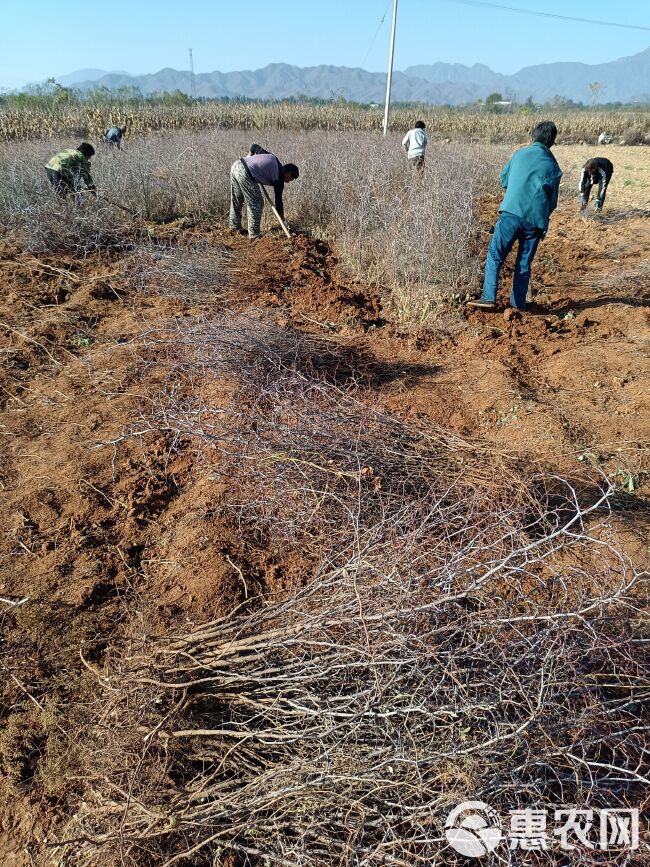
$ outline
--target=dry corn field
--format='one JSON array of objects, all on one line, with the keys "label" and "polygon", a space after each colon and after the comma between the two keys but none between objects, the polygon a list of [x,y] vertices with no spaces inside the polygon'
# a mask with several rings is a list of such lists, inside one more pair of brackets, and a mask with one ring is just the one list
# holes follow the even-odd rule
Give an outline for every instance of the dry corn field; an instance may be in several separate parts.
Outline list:
[{"label": "dry corn field", "polygon": [[[111,125],[126,122],[134,135],[142,135],[165,130],[185,130],[189,131],[242,129],[259,131],[282,130],[310,130],[379,131],[382,126],[382,109],[342,104],[318,106],[308,104],[228,102],[189,106],[110,105],[98,106],[84,104],[48,111],[25,109],[9,111],[0,109],[0,141],[32,139],[52,136],[98,138]],[[499,115],[429,107],[407,109],[397,107],[391,114],[391,130],[410,129],[416,115],[425,120],[430,131],[438,138],[463,141],[509,142],[518,143],[527,141],[531,129],[541,119],[553,114],[558,127],[560,141],[595,141],[601,130],[618,137],[626,137],[630,143],[640,143],[650,132],[650,116],[648,111],[595,111],[555,112],[549,108],[540,113],[516,113]]]}]

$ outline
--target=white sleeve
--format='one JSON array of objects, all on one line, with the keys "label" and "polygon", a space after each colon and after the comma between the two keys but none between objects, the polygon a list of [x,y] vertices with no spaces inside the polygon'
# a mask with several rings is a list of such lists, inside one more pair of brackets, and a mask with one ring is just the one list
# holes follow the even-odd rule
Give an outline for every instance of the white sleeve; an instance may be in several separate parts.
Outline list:
[{"label": "white sleeve", "polygon": [[405,136],[402,141],[402,146],[405,147],[410,144],[410,130]]},{"label": "white sleeve", "polygon": [[583,169],[580,176],[578,191],[581,193],[584,185],[584,180],[586,171],[587,170]]}]

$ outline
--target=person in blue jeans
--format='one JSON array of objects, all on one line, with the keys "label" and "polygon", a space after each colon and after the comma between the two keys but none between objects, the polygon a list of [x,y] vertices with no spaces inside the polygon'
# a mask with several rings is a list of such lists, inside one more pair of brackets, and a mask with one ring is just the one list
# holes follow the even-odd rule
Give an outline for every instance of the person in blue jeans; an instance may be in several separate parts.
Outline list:
[{"label": "person in blue jeans", "polygon": [[482,295],[480,299],[467,302],[469,306],[487,309],[495,309],[499,276],[503,264],[514,245],[518,241],[510,305],[524,312],[532,264],[539,242],[546,234],[550,216],[557,206],[559,187],[562,172],[550,149],[554,144],[558,130],[552,121],[543,121],[532,131],[532,144],[517,151],[503,169],[500,176],[501,184],[506,191],[499,210],[499,216],[487,253]]}]

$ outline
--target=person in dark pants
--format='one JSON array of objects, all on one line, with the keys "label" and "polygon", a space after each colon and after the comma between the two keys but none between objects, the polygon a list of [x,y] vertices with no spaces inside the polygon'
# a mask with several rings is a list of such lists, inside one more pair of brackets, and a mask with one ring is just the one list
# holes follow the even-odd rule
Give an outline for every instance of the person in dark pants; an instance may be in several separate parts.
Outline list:
[{"label": "person in dark pants", "polygon": [[611,179],[614,169],[612,162],[606,158],[598,157],[588,160],[583,167],[581,174],[579,185],[579,191],[581,198],[581,210],[585,210],[588,204],[592,187],[598,182],[598,193],[594,203],[594,211],[600,211],[604,203],[608,185]]},{"label": "person in dark pants", "polygon": [[83,142],[75,149],[67,149],[55,155],[46,165],[46,172],[49,180],[57,194],[65,198],[71,193],[78,193],[83,189],[82,182],[96,198],[97,192],[90,171],[90,161],[95,153],[93,146],[87,142]]},{"label": "person in dark pants", "polygon": [[402,145],[407,155],[409,165],[420,173],[424,173],[425,163],[425,153],[428,140],[425,131],[426,126],[424,121],[418,120],[413,129],[409,130],[402,140]]},{"label": "person in dark pants", "polygon": [[122,127],[113,127],[106,130],[104,136],[105,143],[112,147],[116,147],[119,151],[121,148],[121,144],[123,137],[126,133],[127,129],[126,124]]},{"label": "person in dark pants", "polygon": [[517,151],[501,172],[500,179],[506,193],[499,209],[500,214],[488,248],[482,294],[481,299],[469,301],[467,305],[487,309],[495,309],[498,283],[501,267],[516,241],[518,245],[510,303],[512,307],[524,312],[532,264],[539,242],[546,234],[550,215],[557,207],[559,185],[562,173],[550,149],[555,142],[557,130],[554,122],[546,121],[539,124],[532,132],[532,144]]}]

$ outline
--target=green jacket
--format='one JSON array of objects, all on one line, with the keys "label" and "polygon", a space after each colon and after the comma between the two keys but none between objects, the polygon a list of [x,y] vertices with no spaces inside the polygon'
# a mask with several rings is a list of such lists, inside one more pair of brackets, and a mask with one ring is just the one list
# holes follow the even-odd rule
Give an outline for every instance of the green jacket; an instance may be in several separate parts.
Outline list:
[{"label": "green jacket", "polygon": [[547,146],[538,141],[516,152],[501,172],[500,178],[502,187],[506,188],[506,193],[498,211],[513,214],[541,229],[545,232],[548,228],[550,214],[554,211],[557,205],[560,180],[562,173],[556,160]]},{"label": "green jacket", "polygon": [[80,177],[89,188],[94,186],[90,171],[90,162],[78,149],[67,149],[57,154],[47,163],[46,168],[53,170],[59,173],[64,181],[72,186],[78,186]]}]

